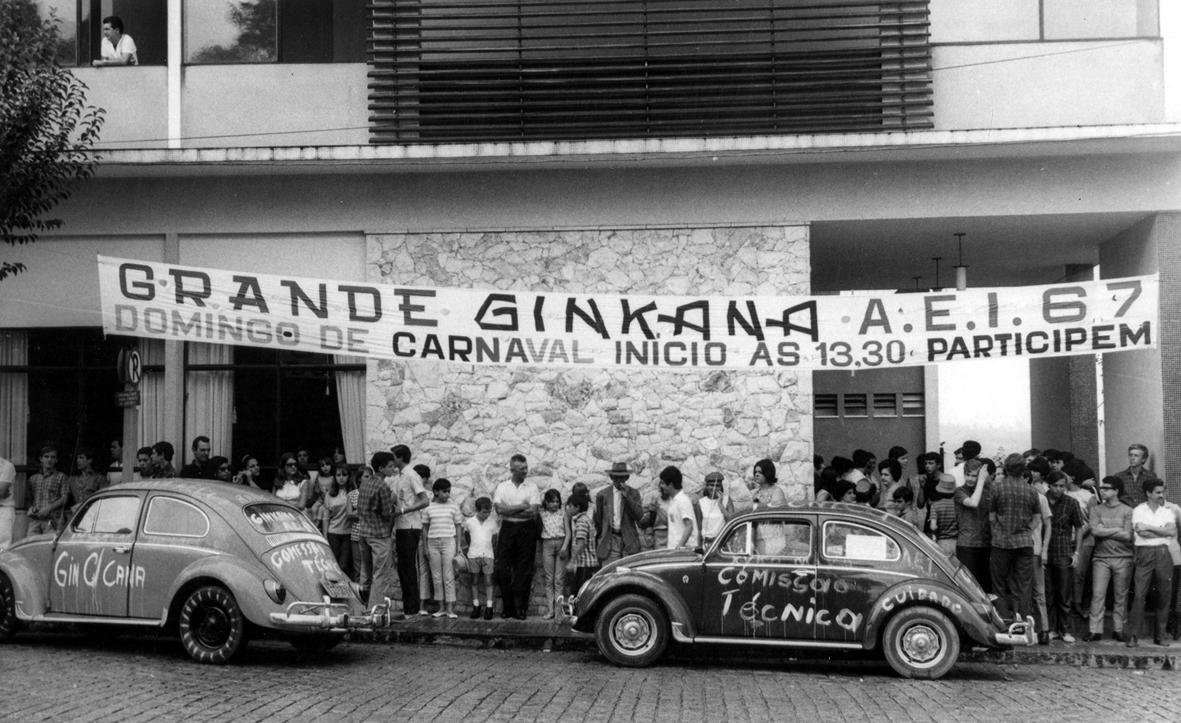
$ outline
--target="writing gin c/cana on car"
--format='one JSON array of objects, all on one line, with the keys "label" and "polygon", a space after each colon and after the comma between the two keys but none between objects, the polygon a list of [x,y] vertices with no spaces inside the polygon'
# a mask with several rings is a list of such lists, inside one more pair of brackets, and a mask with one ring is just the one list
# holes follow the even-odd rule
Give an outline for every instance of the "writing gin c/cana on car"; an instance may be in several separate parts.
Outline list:
[{"label": "writing gin c/cana on car", "polygon": [[366,610],[322,535],[300,510],[260,490],[208,480],[168,479],[115,484],[88,499],[58,533],[30,536],[0,555],[0,642],[8,639],[28,623],[69,623],[94,628],[161,628],[175,631],[188,655],[202,663],[225,663],[235,656],[253,634],[279,635],[303,650],[327,650],[341,641],[347,632],[389,624],[388,603]]}]

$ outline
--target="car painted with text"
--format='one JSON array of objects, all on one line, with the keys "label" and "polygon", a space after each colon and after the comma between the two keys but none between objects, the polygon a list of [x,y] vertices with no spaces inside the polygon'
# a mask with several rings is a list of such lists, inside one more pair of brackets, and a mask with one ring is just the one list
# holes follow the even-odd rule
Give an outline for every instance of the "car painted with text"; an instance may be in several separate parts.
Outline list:
[{"label": "car painted with text", "polygon": [[583,585],[566,607],[575,630],[594,634],[600,653],[616,664],[635,667],[651,664],[663,654],[669,642],[770,648],[880,650],[894,671],[905,677],[938,679],[954,666],[963,642],[995,648],[1035,644],[1033,620],[1004,621],[970,572],[902,519],[860,505],[810,502],[754,511],[733,518],[707,549],[658,550],[634,555],[604,567]]},{"label": "car painted with text", "polygon": [[175,629],[188,655],[203,663],[227,663],[251,635],[265,630],[282,635],[303,650],[325,650],[338,643],[349,629],[388,624],[388,605],[366,612],[352,584],[336,562],[324,537],[300,510],[261,490],[215,481],[174,479],[114,484],[87,500],[59,533],[29,537],[0,554],[0,640],[8,639],[25,623],[69,623],[100,632],[128,626]]}]

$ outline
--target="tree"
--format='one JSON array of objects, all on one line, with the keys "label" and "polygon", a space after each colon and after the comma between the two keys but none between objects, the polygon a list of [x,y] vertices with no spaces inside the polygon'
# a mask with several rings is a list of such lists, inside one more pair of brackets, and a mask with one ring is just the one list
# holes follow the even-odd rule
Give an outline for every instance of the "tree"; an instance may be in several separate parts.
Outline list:
[{"label": "tree", "polygon": [[[98,139],[105,111],[85,104],[86,85],[55,61],[59,45],[59,20],[52,15],[43,21],[34,2],[30,0],[0,0],[0,238],[11,247],[35,242],[40,233],[61,227],[61,220],[45,217],[59,203],[68,198],[79,183],[93,176],[99,159],[91,150]],[[0,260],[0,280],[26,270],[23,264]]]}]

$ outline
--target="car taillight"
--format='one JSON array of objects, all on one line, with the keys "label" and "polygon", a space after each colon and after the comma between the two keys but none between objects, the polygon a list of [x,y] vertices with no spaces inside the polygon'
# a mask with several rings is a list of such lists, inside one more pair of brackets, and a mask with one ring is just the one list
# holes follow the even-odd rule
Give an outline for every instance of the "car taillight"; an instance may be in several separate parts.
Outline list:
[{"label": "car taillight", "polygon": [[283,585],[272,579],[268,579],[264,581],[264,588],[268,596],[277,604],[282,604],[285,600],[287,593]]}]

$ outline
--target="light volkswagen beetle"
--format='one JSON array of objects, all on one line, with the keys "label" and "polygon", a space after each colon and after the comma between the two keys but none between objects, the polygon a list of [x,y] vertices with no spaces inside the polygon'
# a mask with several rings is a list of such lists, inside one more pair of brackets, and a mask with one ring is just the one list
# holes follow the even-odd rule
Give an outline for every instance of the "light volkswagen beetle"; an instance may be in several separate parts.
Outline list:
[{"label": "light volkswagen beetle", "polygon": [[389,603],[366,611],[349,580],[337,564],[325,539],[300,510],[260,490],[215,481],[176,479],[114,484],[88,500],[58,535],[40,535],[21,541],[0,555],[0,641],[10,638],[23,623],[70,623],[88,626],[137,626],[175,629],[188,655],[203,663],[226,663],[240,650],[252,631],[269,630],[283,634],[300,650],[325,650],[337,644],[349,630],[388,625]]},{"label": "light volkswagen beetle", "polygon": [[1035,644],[1033,620],[1004,621],[968,570],[903,520],[863,506],[837,503],[806,503],[746,513],[730,521],[710,549],[695,552],[687,549],[645,552],[608,565],[591,578],[566,605],[575,630],[594,634],[600,652],[614,664],[645,667],[660,658],[669,643],[817,649],[881,650],[890,666],[903,677],[935,679],[947,673],[956,662],[963,638],[975,645],[997,648]]}]

